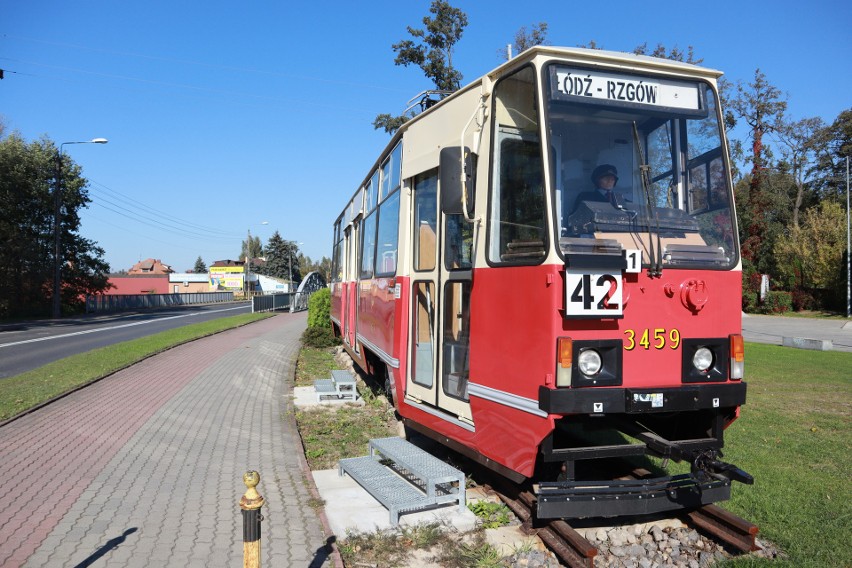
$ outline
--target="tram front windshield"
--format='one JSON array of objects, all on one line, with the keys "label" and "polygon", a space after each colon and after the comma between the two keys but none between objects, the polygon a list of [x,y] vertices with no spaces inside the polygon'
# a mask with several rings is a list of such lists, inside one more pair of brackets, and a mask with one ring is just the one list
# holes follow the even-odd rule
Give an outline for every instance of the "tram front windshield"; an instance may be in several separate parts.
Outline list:
[{"label": "tram front windshield", "polygon": [[[600,250],[641,249],[646,266],[654,255],[661,267],[698,267],[726,269],[736,265],[738,248],[728,174],[715,93],[709,85],[700,81],[676,80],[550,65],[547,90],[550,163],[554,195],[556,239],[562,255]],[[607,175],[614,177],[615,181],[603,179]]]}]

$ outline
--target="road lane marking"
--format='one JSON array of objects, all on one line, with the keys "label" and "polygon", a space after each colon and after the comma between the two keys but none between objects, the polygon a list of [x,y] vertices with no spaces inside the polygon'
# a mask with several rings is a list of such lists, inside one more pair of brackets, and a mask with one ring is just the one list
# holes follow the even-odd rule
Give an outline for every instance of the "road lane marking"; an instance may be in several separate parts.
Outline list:
[{"label": "road lane marking", "polygon": [[216,313],[244,309],[250,306],[235,307],[201,312],[195,312],[184,314],[134,322],[120,325],[80,331],[59,335],[49,336],[14,342],[0,344],[0,348],[64,338],[114,330],[153,323],[194,316],[203,314]]}]

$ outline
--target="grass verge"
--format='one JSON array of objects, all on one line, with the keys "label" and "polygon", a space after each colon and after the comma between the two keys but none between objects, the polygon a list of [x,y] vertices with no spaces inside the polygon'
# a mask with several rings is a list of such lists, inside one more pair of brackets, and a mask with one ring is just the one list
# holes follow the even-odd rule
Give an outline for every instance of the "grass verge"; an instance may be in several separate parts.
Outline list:
[{"label": "grass verge", "polygon": [[736,464],[756,477],[754,487],[735,485],[732,499],[724,507],[758,525],[761,537],[776,543],[787,555],[785,560],[766,561],[750,558],[731,559],[724,566],[852,566],[852,548],[848,546],[852,527],[852,491],[850,487],[849,466],[852,461],[852,444],[850,428],[852,413],[852,354],[837,352],[820,352],[749,343],[746,349],[746,374],[749,386],[747,403],[740,418],[727,432],[725,460]]},{"label": "grass verge", "polygon": [[271,316],[271,314],[243,314],[186,326],[75,355],[53,362],[31,371],[0,380],[0,422],[83,385],[104,377],[150,356],[181,344]]}]

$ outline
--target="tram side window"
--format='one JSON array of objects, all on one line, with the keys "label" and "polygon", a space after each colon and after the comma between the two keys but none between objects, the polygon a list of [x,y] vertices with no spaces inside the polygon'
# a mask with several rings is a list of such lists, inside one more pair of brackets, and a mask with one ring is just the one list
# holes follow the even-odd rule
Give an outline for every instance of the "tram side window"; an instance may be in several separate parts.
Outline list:
[{"label": "tram side window", "polygon": [[395,274],[397,269],[398,237],[399,227],[399,191],[396,191],[382,202],[379,208],[377,254],[375,272],[376,276],[391,276]]},{"label": "tram side window", "polygon": [[541,262],[545,256],[546,240],[545,201],[542,152],[539,140],[539,124],[536,100],[535,76],[532,67],[527,67],[500,81],[495,88],[496,142],[493,163],[495,181],[491,203],[489,238],[489,260],[493,263],[531,264]]},{"label": "tram side window", "polygon": [[473,225],[465,220],[461,214],[455,214],[446,216],[446,232],[445,265],[448,270],[468,270],[472,267],[473,243]]},{"label": "tram side window", "polygon": [[376,242],[376,219],[377,215],[373,211],[364,221],[362,226],[361,249],[361,257],[360,278],[364,279],[373,277]]},{"label": "tram side window", "polygon": [[448,396],[466,401],[469,400],[468,389],[469,370],[470,308],[469,310],[471,284],[468,280],[464,282],[447,282],[445,287],[444,310],[444,320],[442,346],[443,358],[442,386],[443,390]]},{"label": "tram side window", "polygon": [[437,220],[437,187],[438,173],[436,169],[425,174],[420,175],[415,178],[414,221],[414,269],[420,271],[434,270],[436,264]]},{"label": "tram side window", "polygon": [[364,188],[365,201],[364,206],[364,212],[368,213],[377,207],[375,206],[379,201],[379,171],[377,170],[370,179],[370,180]]}]

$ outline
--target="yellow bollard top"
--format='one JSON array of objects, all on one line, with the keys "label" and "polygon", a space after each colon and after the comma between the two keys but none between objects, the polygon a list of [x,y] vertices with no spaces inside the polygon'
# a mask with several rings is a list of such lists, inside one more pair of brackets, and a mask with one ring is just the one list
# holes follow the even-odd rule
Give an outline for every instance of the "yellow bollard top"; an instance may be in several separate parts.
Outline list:
[{"label": "yellow bollard top", "polygon": [[249,471],[244,474],[243,479],[244,484],[247,486],[247,490],[240,500],[240,508],[244,510],[253,510],[260,509],[264,503],[264,498],[257,492],[256,487],[260,480],[260,474],[256,471]]}]

